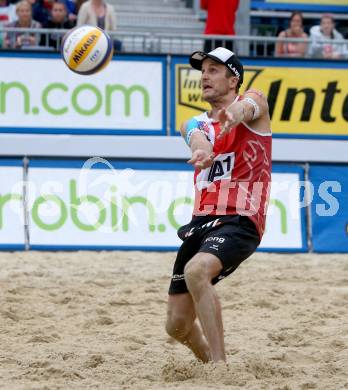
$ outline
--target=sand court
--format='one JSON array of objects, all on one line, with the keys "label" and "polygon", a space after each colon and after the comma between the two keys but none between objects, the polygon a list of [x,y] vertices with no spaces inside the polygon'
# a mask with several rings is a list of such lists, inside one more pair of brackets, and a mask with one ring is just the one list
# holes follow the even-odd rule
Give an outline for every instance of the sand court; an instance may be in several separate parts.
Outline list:
[{"label": "sand court", "polygon": [[0,389],[8,390],[103,389],[193,389],[298,390],[312,389],[339,390],[348,389],[348,255],[286,254],[256,253],[232,275],[217,285],[223,309],[228,364],[198,364],[187,349],[167,337],[164,330],[167,290],[175,253],[131,252],[30,252],[0,253]]}]

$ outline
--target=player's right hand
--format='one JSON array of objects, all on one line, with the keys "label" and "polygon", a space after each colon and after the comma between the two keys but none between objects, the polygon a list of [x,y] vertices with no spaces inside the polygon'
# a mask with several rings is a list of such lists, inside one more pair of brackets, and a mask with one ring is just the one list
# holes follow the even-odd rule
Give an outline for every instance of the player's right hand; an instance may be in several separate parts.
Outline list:
[{"label": "player's right hand", "polygon": [[240,104],[232,104],[227,108],[223,108],[218,112],[218,116],[220,124],[221,131],[217,138],[221,138],[230,131],[244,119],[244,110],[242,105]]},{"label": "player's right hand", "polygon": [[204,169],[209,167],[212,166],[214,159],[215,155],[213,152],[209,152],[202,149],[196,149],[192,154],[192,156],[190,160],[188,160],[188,163],[192,164],[196,169]]}]

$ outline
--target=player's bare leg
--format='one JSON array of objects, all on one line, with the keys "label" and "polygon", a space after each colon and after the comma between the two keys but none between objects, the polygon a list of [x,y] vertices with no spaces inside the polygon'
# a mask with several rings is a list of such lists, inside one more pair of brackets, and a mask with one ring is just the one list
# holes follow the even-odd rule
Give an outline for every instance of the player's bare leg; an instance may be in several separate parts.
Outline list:
[{"label": "player's bare leg", "polygon": [[166,330],[169,335],[189,348],[194,353],[197,358],[203,362],[208,362],[210,359],[209,347],[201,328],[200,324],[196,318],[195,307],[191,295],[188,293],[169,295],[168,300],[168,306]]},{"label": "player's bare leg", "polygon": [[197,253],[186,265],[184,274],[186,283],[195,304],[195,309],[208,342],[212,360],[216,362],[221,360],[226,361],[222,316],[220,303],[215,289],[210,281],[219,274],[222,268],[221,261],[214,255],[207,253]]}]

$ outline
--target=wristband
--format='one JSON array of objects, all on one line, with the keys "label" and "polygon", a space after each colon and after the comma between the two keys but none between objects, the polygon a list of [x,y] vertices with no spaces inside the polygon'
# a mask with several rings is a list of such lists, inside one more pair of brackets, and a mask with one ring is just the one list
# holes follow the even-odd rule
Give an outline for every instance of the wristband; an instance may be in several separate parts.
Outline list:
[{"label": "wristband", "polygon": [[199,125],[197,120],[193,118],[187,123],[186,128],[186,135],[185,140],[188,146],[190,146],[190,141],[193,134],[197,132],[200,132]]},{"label": "wristband", "polygon": [[258,103],[254,102],[256,101],[250,97],[246,97],[241,101],[247,102],[253,106],[254,111],[252,119],[253,120],[257,119],[260,115],[260,108],[258,104]]}]

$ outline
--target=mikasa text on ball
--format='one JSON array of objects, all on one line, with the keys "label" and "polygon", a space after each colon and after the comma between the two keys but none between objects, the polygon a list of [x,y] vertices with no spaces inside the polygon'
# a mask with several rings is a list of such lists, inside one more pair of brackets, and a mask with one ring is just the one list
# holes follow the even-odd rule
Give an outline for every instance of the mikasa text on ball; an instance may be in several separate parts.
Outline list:
[{"label": "mikasa text on ball", "polygon": [[84,25],[70,30],[63,39],[62,48],[62,56],[67,66],[73,71],[80,74],[87,75],[95,73],[99,71],[109,63],[113,54],[113,43],[108,34],[98,27]]}]

